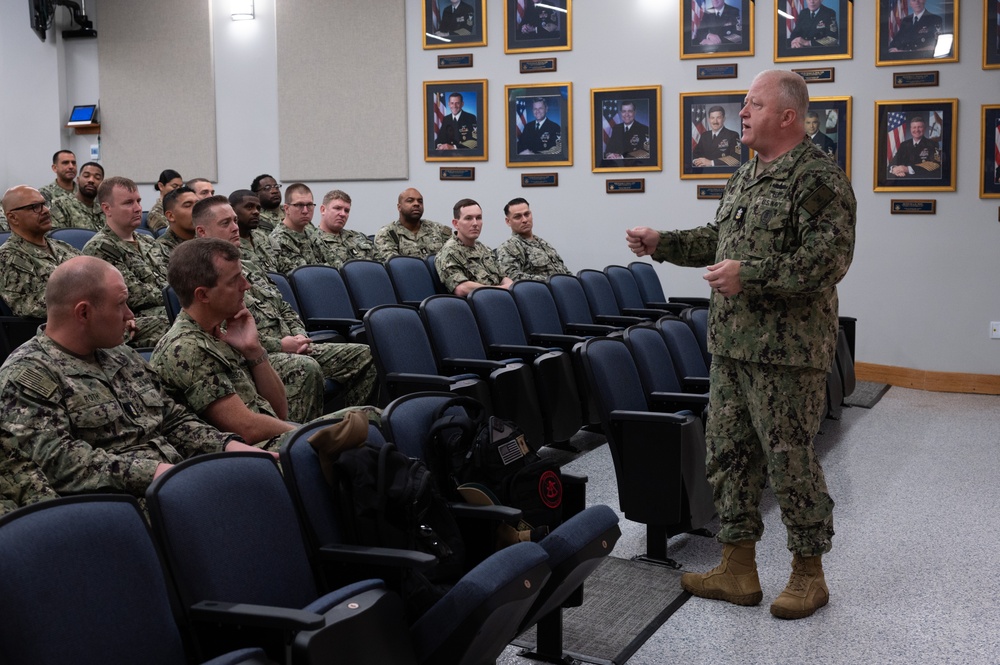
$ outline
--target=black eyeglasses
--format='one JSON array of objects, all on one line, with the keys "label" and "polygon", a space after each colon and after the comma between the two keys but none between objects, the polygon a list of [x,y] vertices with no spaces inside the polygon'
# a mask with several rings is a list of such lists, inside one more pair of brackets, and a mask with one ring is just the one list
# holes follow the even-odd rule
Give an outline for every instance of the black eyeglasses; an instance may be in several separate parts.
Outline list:
[{"label": "black eyeglasses", "polygon": [[293,203],[288,205],[302,211],[310,210],[316,207],[316,203]]},{"label": "black eyeglasses", "polygon": [[274,185],[268,184],[270,185],[264,185],[260,187],[260,191],[264,191],[279,190],[282,188],[282,184],[272,184]]},{"label": "black eyeglasses", "polygon": [[34,213],[39,215],[43,208],[49,208],[48,204],[45,201],[41,201],[14,208],[7,211],[9,213],[17,211],[30,209]]}]

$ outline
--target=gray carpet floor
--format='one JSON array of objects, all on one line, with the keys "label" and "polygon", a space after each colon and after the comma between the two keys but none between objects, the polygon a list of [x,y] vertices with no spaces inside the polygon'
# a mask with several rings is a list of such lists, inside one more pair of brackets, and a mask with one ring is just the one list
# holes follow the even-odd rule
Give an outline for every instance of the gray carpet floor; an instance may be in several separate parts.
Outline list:
[{"label": "gray carpet floor", "polygon": [[[1000,397],[925,392],[893,387],[872,409],[846,408],[840,421],[826,421],[816,444],[836,506],[834,548],[823,560],[831,593],[830,604],[808,619],[789,622],[771,618],[767,607],[785,585],[791,566],[779,512],[769,492],[762,507],[767,528],[757,554],[765,602],[751,609],[695,598],[688,600],[629,660],[630,665],[697,664],[894,664],[931,663],[980,664],[1000,662],[1000,538],[995,527],[1000,499]],[[571,462],[566,469],[589,476],[588,503],[605,503],[617,510],[617,491],[608,447],[601,446]],[[683,535],[670,540],[668,553],[688,570],[705,570],[717,564],[721,547],[712,539]],[[645,550],[645,528],[622,519],[623,535],[612,556],[628,558]],[[511,646],[497,663],[527,665]]]}]

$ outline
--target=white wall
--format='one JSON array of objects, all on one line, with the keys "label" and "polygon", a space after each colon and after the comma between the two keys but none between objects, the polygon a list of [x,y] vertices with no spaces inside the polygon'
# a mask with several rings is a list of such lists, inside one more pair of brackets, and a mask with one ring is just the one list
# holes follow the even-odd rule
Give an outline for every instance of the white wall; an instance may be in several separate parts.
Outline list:
[{"label": "white wall", "polygon": [[[716,59],[739,64],[739,78],[699,82],[694,71],[703,60],[678,60],[678,0],[617,0],[612,3],[574,2],[573,51],[509,55],[503,53],[503,1],[488,1],[488,47],[423,51],[419,1],[407,1],[407,53],[409,161],[409,181],[310,183],[318,196],[336,184],[354,197],[351,226],[370,233],[396,216],[396,195],[408,185],[423,191],[428,217],[447,223],[453,202],[468,195],[481,201],[487,217],[482,240],[493,247],[506,236],[501,206],[519,194],[531,200],[538,232],[558,246],[572,270],[631,261],[623,241],[625,227],[641,223],[661,228],[687,228],[711,220],[716,203],[696,200],[696,186],[721,182],[678,179],[678,93],[746,89],[756,73],[773,65],[773,0],[756,1],[756,57]],[[781,68],[831,66],[837,71],[835,83],[811,85],[813,96],[853,96],[853,180],[859,203],[857,242],[854,265],[841,287],[841,312],[858,318],[858,361],[926,370],[1000,374],[1000,341],[988,340],[988,322],[1000,319],[1000,298],[993,286],[998,231],[998,201],[978,199],[981,103],[996,103],[1000,70],[982,71],[982,4],[968,0],[961,6],[959,63],[875,68],[874,2],[856,3],[853,60],[810,63],[782,63]],[[230,21],[225,0],[213,0],[219,148],[220,193],[247,186],[254,175],[267,171],[278,177],[276,70],[274,58],[274,0],[256,0],[257,19],[250,24]],[[27,8],[0,6],[0,83],[26,87],[37,101],[30,112],[19,112],[13,137],[4,121],[0,178],[42,183],[52,180],[47,163],[60,138],[59,71],[89,72],[86,64],[67,64],[90,46],[68,42],[63,63],[49,41],[43,46],[27,27]],[[959,98],[957,192],[873,193],[874,101]],[[590,172],[590,88],[663,84],[664,171],[609,175],[646,178],[646,194],[604,194],[605,175]],[[489,162],[474,162],[476,182],[443,182],[438,179],[439,164],[423,162],[422,81],[484,78],[489,80]],[[509,169],[505,166],[503,85],[518,83],[574,83],[574,167]],[[658,266],[669,293],[691,295],[706,293],[698,269]],[[940,70],[940,87],[892,89],[893,71]],[[889,215],[890,198],[936,198],[937,216]],[[551,74],[519,75],[519,58],[556,56],[559,70]],[[521,172],[558,171],[560,187],[521,189]],[[437,70],[438,54],[473,52],[476,65],[470,69]],[[331,160],[343,160],[332,131],[328,141]],[[336,79],[336,72],[316,72],[317,86]],[[75,74],[65,87],[85,85]],[[144,199],[154,199],[152,187],[143,186]],[[100,0],[91,0],[86,7],[92,16]],[[9,65],[10,54],[17,55],[15,72]]]}]

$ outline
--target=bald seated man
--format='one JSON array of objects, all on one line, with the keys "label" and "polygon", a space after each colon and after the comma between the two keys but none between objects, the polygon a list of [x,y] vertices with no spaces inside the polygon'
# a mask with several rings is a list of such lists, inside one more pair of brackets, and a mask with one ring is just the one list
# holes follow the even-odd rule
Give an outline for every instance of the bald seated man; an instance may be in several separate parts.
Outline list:
[{"label": "bald seated man", "polygon": [[397,206],[399,216],[397,220],[379,229],[375,236],[374,241],[377,259],[384,262],[397,255],[424,258],[433,254],[437,254],[452,235],[451,229],[445,225],[423,218],[424,202],[422,194],[414,188],[408,188],[399,194]]},{"label": "bald seated man", "polygon": [[153,479],[174,464],[200,453],[255,450],[235,434],[217,431],[168,396],[156,374],[137,352],[121,343],[134,328],[134,317],[127,304],[128,291],[120,271],[97,257],[78,256],[59,266],[51,275],[44,293],[49,322],[36,336],[14,351],[0,370],[0,439],[5,447],[16,448],[35,463],[55,492],[65,495],[100,492],[121,492],[142,498]]}]

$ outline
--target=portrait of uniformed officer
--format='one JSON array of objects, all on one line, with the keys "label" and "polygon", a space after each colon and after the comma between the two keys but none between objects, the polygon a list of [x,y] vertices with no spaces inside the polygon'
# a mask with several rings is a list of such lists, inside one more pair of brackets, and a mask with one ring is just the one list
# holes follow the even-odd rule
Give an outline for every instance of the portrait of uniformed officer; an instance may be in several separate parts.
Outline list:
[{"label": "portrait of uniformed officer", "polygon": [[889,53],[933,51],[936,45],[938,35],[943,31],[943,18],[926,10],[926,0],[908,0],[910,13],[901,20],[899,27],[889,44]]},{"label": "portrait of uniformed officer", "polygon": [[700,46],[716,46],[728,44],[742,44],[742,19],[740,10],[736,7],[728,4],[723,0],[705,0],[703,13],[697,26],[692,25],[690,33],[690,44]]},{"label": "portrait of uniformed officer", "polygon": [[692,152],[692,165],[699,168],[706,167],[738,166],[740,162],[741,146],[739,133],[725,126],[726,111],[721,105],[716,105],[709,108],[707,116],[709,126],[700,136],[697,143]]},{"label": "portrait of uniformed officer", "polygon": [[604,159],[623,159],[627,158],[640,159],[648,158],[650,154],[650,132],[649,127],[636,119],[636,103],[632,100],[623,100],[619,106],[619,114],[620,122],[613,127],[605,148]]},{"label": "portrait of uniformed officer", "polygon": [[839,40],[839,30],[836,13],[832,8],[823,5],[822,0],[805,0],[805,6],[795,19],[795,26],[788,38],[790,48],[796,49],[801,48],[835,46]]},{"label": "portrait of uniformed officer", "polygon": [[517,140],[517,152],[522,155],[539,154],[557,154],[562,150],[561,131],[560,125],[549,118],[549,101],[544,98],[540,97],[531,100],[531,106],[533,119],[528,121]]},{"label": "portrait of uniformed officer", "polygon": [[464,96],[458,92],[451,92],[448,97],[449,114],[444,117],[437,135],[435,142],[437,150],[452,150],[473,149],[478,147],[478,134],[477,119],[475,115],[463,110],[464,106]]},{"label": "portrait of uniformed officer", "polygon": [[890,160],[888,171],[891,178],[941,178],[942,151],[937,141],[926,136],[927,123],[923,115],[914,115],[909,118],[908,123],[910,138],[902,142],[896,152]]},{"label": "portrait of uniformed officer", "polygon": [[[458,35],[464,36],[473,34],[476,23],[474,10],[471,5],[461,0],[450,0],[440,12],[440,21],[437,33],[439,36]],[[431,0],[437,3],[438,0]]]},{"label": "portrait of uniformed officer", "polygon": [[822,130],[820,126],[820,117],[818,111],[810,110],[805,114],[805,125],[806,133],[815,144],[828,154],[835,157],[837,144],[826,134]]}]

